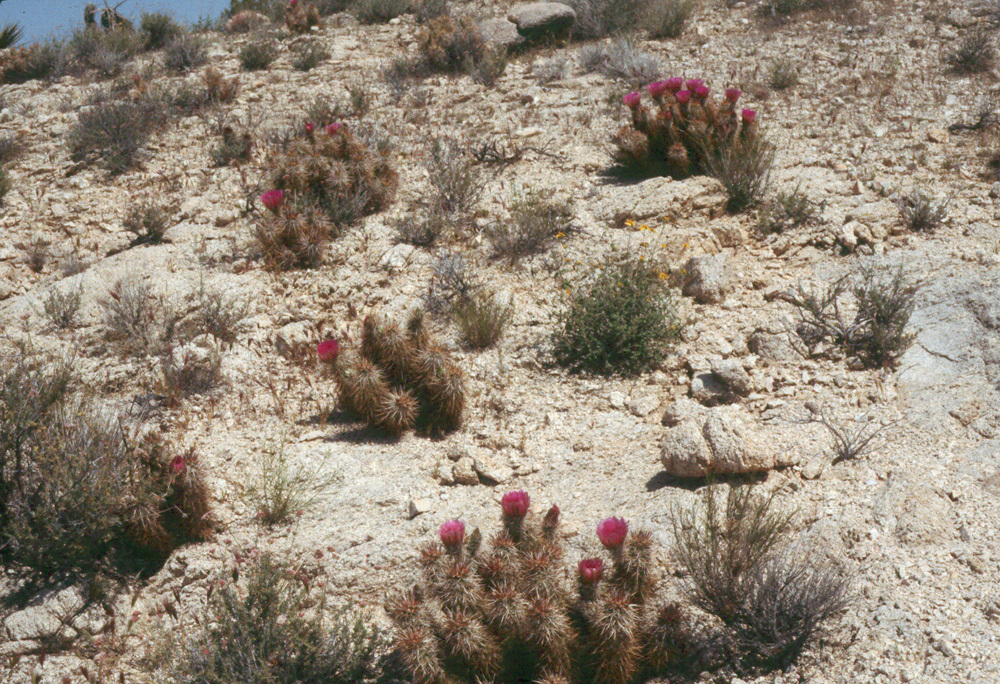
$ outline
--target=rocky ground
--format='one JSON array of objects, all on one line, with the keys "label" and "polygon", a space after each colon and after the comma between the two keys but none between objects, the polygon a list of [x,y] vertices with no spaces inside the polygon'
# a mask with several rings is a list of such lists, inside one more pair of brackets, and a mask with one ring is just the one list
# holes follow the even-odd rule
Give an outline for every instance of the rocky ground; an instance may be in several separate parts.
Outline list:
[{"label": "rocky ground", "polygon": [[[665,65],[664,74],[704,77],[713,87],[740,86],[778,148],[773,193],[800,188],[820,209],[816,222],[778,234],[761,234],[755,212],[729,215],[718,183],[703,177],[624,184],[607,177],[609,136],[628,119],[619,99],[631,86],[581,69],[573,60],[578,46],[538,49],[513,58],[494,89],[461,77],[431,76],[396,100],[379,75],[389,60],[414,47],[419,28],[410,14],[381,27],[331,21],[316,34],[332,57],[306,74],[290,67],[288,43],[268,71],[241,73],[235,54],[245,37],[213,34],[209,65],[240,78],[241,90],[228,116],[255,128],[259,138],[287,127],[317,95],[345,101],[348,85],[363,85],[373,102],[365,121],[390,135],[401,183],[397,200],[331,245],[321,268],[272,274],[249,256],[252,215],[242,214],[247,184],[259,180],[268,161],[263,149],[243,168],[212,168],[207,151],[216,141],[207,118],[185,117],[154,137],[142,166],[111,180],[98,168],[75,169],[64,139],[95,84],[76,78],[1,87],[0,133],[17,133],[28,150],[9,167],[15,183],[0,214],[0,331],[9,340],[29,338],[39,350],[72,355],[79,373],[105,400],[126,409],[156,390],[157,360],[124,355],[104,339],[99,301],[125,275],[145,280],[168,302],[182,302],[205,284],[245,299],[249,310],[232,345],[201,340],[220,352],[226,386],[150,415],[180,447],[194,447],[207,467],[220,528],[215,541],[185,546],[120,604],[140,611],[133,629],[139,645],[184,633],[206,596],[208,580],[240,548],[256,545],[321,568],[331,595],[370,605],[378,620],[385,587],[412,579],[414,549],[451,517],[492,529],[502,493],[523,487],[540,511],[557,502],[564,514],[570,558],[596,549],[596,521],[615,513],[652,529],[663,548],[663,573],[671,573],[671,509],[692,504],[704,479],[690,479],[677,431],[715,419],[734,431],[730,457],[764,467],[763,483],[796,518],[796,533],[843,560],[856,577],[857,600],[824,643],[791,671],[761,680],[830,682],[992,682],[1000,678],[998,563],[1000,296],[1000,189],[985,173],[990,140],[976,133],[947,131],[956,122],[971,123],[1000,82],[997,71],[967,77],[948,71],[944,59],[977,17],[966,2],[899,1],[877,5],[861,24],[808,13],[777,27],[762,25],[753,6],[705,0],[680,39],[639,43]],[[334,412],[335,386],[307,357],[317,341],[359,334],[359,315],[374,311],[400,317],[421,304],[443,253],[463,254],[478,278],[508,292],[517,306],[514,323],[496,350],[465,351],[447,320],[432,320],[466,371],[470,395],[464,429],[439,441],[411,434],[389,441]],[[552,316],[562,305],[562,284],[581,281],[611,248],[651,250],[676,268],[709,254],[710,293],[682,301],[687,327],[660,367],[633,380],[569,375],[551,363]],[[827,282],[871,260],[903,266],[923,284],[910,325],[916,339],[895,370],[858,370],[845,361],[802,353],[793,343],[794,309],[777,295],[800,282]],[[431,250],[397,243],[396,225],[418,215],[431,190],[425,165],[431,137],[450,134],[470,147],[493,138],[536,148],[508,167],[485,169],[486,188],[470,233]],[[538,190],[571,203],[574,227],[549,251],[513,266],[491,258],[481,228],[503,219],[515,191]],[[293,526],[268,530],[256,523],[246,495],[268,450],[339,479]],[[0,654],[34,654],[82,600],[72,587],[39,598],[33,607],[3,615]],[[820,424],[802,421],[817,406],[843,425],[860,418],[889,425],[872,450],[861,459],[830,464],[830,436]],[[165,244],[134,247],[121,222],[131,204],[151,194],[177,203]],[[913,188],[950,200],[949,218],[934,233],[908,231],[894,199]],[[83,298],[77,328],[56,332],[40,310],[47,294],[79,289]],[[78,654],[27,658],[10,672],[15,683],[32,665],[47,683],[79,669]],[[799,65],[799,84],[767,93],[768,68],[781,57]],[[564,78],[540,84],[538,65],[567,59]],[[38,272],[28,267],[28,246],[47,241],[49,257]],[[97,633],[106,622],[103,612],[89,610],[74,623]],[[459,5],[484,17],[505,15],[505,4]],[[125,658],[129,681],[153,681]],[[90,266],[65,278],[63,265],[74,258]],[[713,405],[735,383],[736,401]],[[173,596],[179,619],[163,612]]]}]

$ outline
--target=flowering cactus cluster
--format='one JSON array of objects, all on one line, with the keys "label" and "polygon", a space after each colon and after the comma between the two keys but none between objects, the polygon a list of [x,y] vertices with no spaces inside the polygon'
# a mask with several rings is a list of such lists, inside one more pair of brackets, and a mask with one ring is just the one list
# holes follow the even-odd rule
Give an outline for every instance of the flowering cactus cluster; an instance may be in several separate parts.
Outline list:
[{"label": "flowering cactus cluster", "polygon": [[657,601],[651,534],[645,531],[630,531],[626,520],[611,517],[598,524],[597,535],[609,558],[585,558],[576,565],[576,591],[566,586],[563,551],[558,532],[560,509],[553,505],[540,520],[531,518],[528,493],[513,490],[502,497],[502,526],[484,550],[478,528],[468,534],[462,520],[446,521],[439,529],[440,544],[432,543],[420,551],[425,582],[389,600],[386,609],[396,626],[395,648],[413,684],[443,684],[447,682],[515,682],[626,684],[678,664],[691,649],[686,620],[678,604]]},{"label": "flowering cactus cluster", "polygon": [[676,77],[649,84],[646,89],[655,104],[656,113],[642,103],[642,92],[627,93],[622,100],[631,112],[631,125],[623,127],[613,138],[616,149],[614,154],[615,160],[621,167],[648,175],[661,174],[682,178],[705,173],[707,160],[725,150],[749,141],[757,132],[756,112],[750,108],[737,112],[736,104],[743,92],[735,88],[726,89],[722,103],[713,102],[709,87],[701,80]]},{"label": "flowering cactus cluster", "polygon": [[293,34],[301,34],[310,32],[313,27],[318,27],[320,17],[318,9],[314,4],[297,0],[288,0],[286,7],[285,23],[289,31]]},{"label": "flowering cactus cluster", "polygon": [[365,317],[360,350],[342,348],[338,340],[328,340],[320,344],[317,350],[320,361],[331,365],[338,383],[340,406],[394,436],[415,428],[429,434],[444,434],[460,427],[465,401],[465,385],[462,371],[447,351],[434,341],[424,326],[422,315],[411,318],[405,332],[398,326],[373,316]]}]

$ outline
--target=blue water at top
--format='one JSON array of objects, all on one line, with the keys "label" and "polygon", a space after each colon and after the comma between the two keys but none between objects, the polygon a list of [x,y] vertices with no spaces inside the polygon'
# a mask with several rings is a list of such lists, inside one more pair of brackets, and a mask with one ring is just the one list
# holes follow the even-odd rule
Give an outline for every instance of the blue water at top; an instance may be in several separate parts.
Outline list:
[{"label": "blue water at top", "polygon": [[[64,37],[74,29],[83,26],[83,8],[91,1],[100,8],[104,7],[104,0],[1,0],[0,5],[0,26],[13,22],[21,25],[24,30],[23,45],[51,36]],[[206,16],[216,19],[230,5],[229,0],[125,0],[118,8],[118,12],[138,24],[142,12],[165,12],[171,14],[181,23],[192,22]],[[108,0],[108,5],[114,7],[119,0]]]}]

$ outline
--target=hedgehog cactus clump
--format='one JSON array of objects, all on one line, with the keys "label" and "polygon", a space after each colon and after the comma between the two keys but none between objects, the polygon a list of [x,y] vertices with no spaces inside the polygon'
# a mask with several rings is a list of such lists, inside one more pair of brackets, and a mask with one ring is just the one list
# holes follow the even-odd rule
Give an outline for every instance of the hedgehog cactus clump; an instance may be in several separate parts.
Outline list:
[{"label": "hedgehog cactus clump", "polygon": [[743,92],[735,88],[727,89],[721,103],[712,101],[710,88],[700,79],[671,78],[649,84],[646,89],[653,102],[652,109],[642,103],[643,95],[639,91],[625,94],[623,104],[630,110],[632,124],[622,128],[612,139],[615,145],[614,160],[623,169],[645,175],[665,174],[679,179],[706,173],[709,159],[737,146],[746,145],[757,132],[755,112],[750,109],[736,110],[736,104]]},{"label": "hedgehog cactus clump", "polygon": [[418,315],[412,318],[404,330],[375,316],[366,317],[363,324],[360,349],[344,347],[334,340],[327,340],[319,345],[317,353],[321,361],[331,366],[338,384],[340,407],[394,436],[415,428],[429,434],[445,434],[460,427],[465,403],[465,387],[464,374],[449,352],[435,342],[424,326],[423,318]]},{"label": "hedgehog cactus clump", "polygon": [[425,582],[389,599],[386,609],[396,627],[395,649],[413,684],[509,682],[629,684],[680,664],[690,651],[687,622],[678,604],[656,602],[650,533],[630,530],[624,518],[609,518],[598,525],[598,537],[610,554],[610,566],[602,558],[585,558],[576,565],[576,589],[567,585],[563,551],[558,532],[560,510],[555,505],[539,520],[530,513],[530,498],[524,490],[506,493],[501,500],[501,528],[482,550],[478,529],[467,535],[464,522],[451,519],[440,526],[439,539],[421,550],[420,561]]}]

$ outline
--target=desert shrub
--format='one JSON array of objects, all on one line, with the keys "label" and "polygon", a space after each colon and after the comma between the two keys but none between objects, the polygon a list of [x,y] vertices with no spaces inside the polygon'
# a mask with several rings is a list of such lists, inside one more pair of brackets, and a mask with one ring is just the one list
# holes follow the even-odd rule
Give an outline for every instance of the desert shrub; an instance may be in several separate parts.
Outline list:
[{"label": "desert shrub", "polygon": [[[181,684],[240,684],[247,682],[278,684],[318,683],[331,684],[352,684],[381,680],[382,658],[387,639],[378,627],[368,622],[350,606],[327,609],[323,592],[315,588],[314,576],[304,569],[292,567],[269,553],[259,553],[255,549],[239,554],[236,566],[210,595],[206,609],[198,624],[214,627],[190,634],[164,658],[171,681]],[[229,581],[230,575],[240,580]]]},{"label": "desert shrub", "polygon": [[454,18],[448,15],[443,15],[428,22],[418,37],[418,50],[426,65],[433,71],[448,73],[464,72],[469,73],[482,61],[487,52],[487,46],[475,22],[469,17]]},{"label": "desert shrub", "polygon": [[698,506],[686,511],[675,509],[672,513],[675,541],[675,556],[689,576],[685,590],[691,603],[700,609],[719,618],[726,625],[732,624],[737,618],[750,580],[785,540],[791,525],[791,515],[774,510],[775,494],[755,495],[751,486],[729,487],[724,505],[720,505],[717,487],[707,487]]},{"label": "desert shrub", "polygon": [[308,41],[298,45],[293,48],[292,66],[297,70],[307,72],[314,68],[323,61],[327,60],[330,56],[319,41]]},{"label": "desert shrub", "polygon": [[825,428],[832,438],[832,454],[831,463],[835,464],[842,461],[858,459],[875,446],[877,438],[889,427],[895,423],[882,423],[872,420],[855,420],[853,425],[846,424],[835,421],[823,409],[813,410],[811,417],[805,422],[815,422],[820,424]]},{"label": "desert shrub", "polygon": [[0,27],[0,50],[11,48],[17,45],[23,37],[23,27],[15,23],[8,23]]},{"label": "desert shrub", "polygon": [[284,19],[287,3],[283,0],[230,0],[229,7],[223,11],[222,16],[225,19],[230,19],[242,12],[257,12],[267,17],[272,21],[278,22]]},{"label": "desert shrub", "polygon": [[146,50],[156,50],[164,47],[184,33],[183,27],[178,24],[171,15],[160,12],[148,13],[143,11],[140,21],[140,27],[145,36],[144,46]]},{"label": "desert shrub", "polygon": [[197,340],[188,345],[177,346],[167,350],[161,360],[161,373],[158,385],[159,393],[165,397],[167,405],[177,407],[185,397],[210,392],[220,386],[224,379],[221,370],[221,354],[207,339],[203,345]]},{"label": "desert shrub", "polygon": [[721,145],[703,156],[706,172],[720,181],[727,196],[726,211],[739,212],[756,205],[761,201],[769,188],[775,157],[774,146],[758,133],[735,140],[732,144]]},{"label": "desert shrub", "polygon": [[597,39],[635,29],[640,25],[646,3],[633,0],[567,0],[567,4],[574,9],[576,16],[572,29],[575,38],[583,40]]},{"label": "desert shrub", "polygon": [[780,191],[772,202],[764,208],[759,219],[758,226],[761,231],[767,233],[779,233],[790,229],[808,224],[816,220],[817,212],[814,202],[797,186],[793,191]]},{"label": "desert shrub", "polygon": [[799,66],[797,61],[793,58],[787,56],[776,59],[771,65],[768,74],[768,85],[775,90],[783,90],[799,84]]},{"label": "desert shrub", "polygon": [[566,308],[557,315],[554,342],[555,361],[573,371],[590,371],[602,374],[634,375],[658,363],[662,358],[666,348],[680,333],[675,298],[669,294],[664,276],[639,256],[627,256],[619,259],[608,258],[600,270],[578,285],[573,285]]},{"label": "desert shrub", "polygon": [[960,73],[969,74],[982,73],[989,70],[996,63],[996,40],[994,32],[984,27],[974,27],[967,32],[961,40],[958,46],[947,56],[947,60],[954,70]]},{"label": "desert shrub", "polygon": [[401,100],[415,83],[427,76],[431,69],[429,63],[423,57],[396,57],[381,69],[381,77],[388,87],[393,98],[397,102]]},{"label": "desert shrub", "polygon": [[226,290],[215,288],[207,288],[202,281],[194,297],[195,317],[198,334],[209,334],[223,342],[230,343],[234,342],[236,338],[236,329],[239,323],[249,315],[250,307],[249,300],[229,295]]},{"label": "desert shrub", "polygon": [[433,206],[429,211],[418,217],[407,218],[399,222],[396,227],[398,239],[402,242],[416,246],[427,247],[431,246],[443,235],[450,230],[453,224],[445,213]]},{"label": "desert shrub", "polygon": [[481,196],[484,188],[484,183],[479,169],[466,149],[452,138],[434,138],[431,144],[430,155],[426,165],[432,187],[434,191],[433,206],[445,216],[464,215],[469,213]]},{"label": "desert shrub", "polygon": [[921,232],[930,232],[936,229],[948,217],[949,205],[949,200],[936,201],[917,189],[899,198],[897,202],[903,221],[911,230]]},{"label": "desert shrub", "polygon": [[479,292],[460,303],[453,310],[454,319],[466,345],[474,349],[484,349],[494,346],[501,338],[513,319],[514,307],[512,299],[495,293]]},{"label": "desert shrub", "polygon": [[638,41],[634,37],[625,36],[616,39],[608,45],[594,45],[581,48],[576,55],[584,71],[597,72],[609,77],[637,85],[644,82],[657,81],[663,72],[663,67],[659,59],[640,49]]},{"label": "desert shrub", "polygon": [[24,152],[25,146],[17,136],[13,134],[7,134],[0,137],[0,167],[14,160]]},{"label": "desert shrub", "polygon": [[0,54],[0,83],[15,84],[37,79],[58,77],[70,70],[71,52],[64,41],[51,39],[22,47],[13,47]]},{"label": "desert shrub", "polygon": [[67,394],[74,380],[67,364],[48,361],[22,351],[0,370],[0,528],[0,555],[8,569],[34,581],[52,582],[71,574],[90,573],[149,554],[160,558],[184,540],[206,538],[211,528],[208,494],[194,454],[172,456],[154,433],[139,436],[119,417],[108,414],[86,399],[70,402]]},{"label": "desert shrub", "polygon": [[[913,334],[907,333],[906,328],[915,305],[919,285],[910,281],[901,265],[897,268],[885,267],[872,262],[862,268],[857,276],[844,276],[827,285],[807,288],[800,283],[795,290],[785,293],[783,298],[795,307],[800,320],[795,331],[806,344],[812,346],[829,344],[849,354],[855,355],[862,364],[870,368],[894,365],[913,340]],[[846,296],[849,291],[853,293],[855,313],[851,317],[846,310]]]},{"label": "desert shrub", "polygon": [[682,33],[687,23],[697,6],[697,0],[649,0],[643,16],[642,24],[653,38],[678,38]]},{"label": "desert shrub", "polygon": [[352,0],[315,0],[314,3],[318,10],[321,16],[327,16],[345,11],[349,9]]},{"label": "desert shrub", "polygon": [[123,221],[123,228],[137,236],[133,241],[133,246],[140,244],[160,244],[169,225],[171,213],[167,207],[147,199],[134,204],[129,210]]},{"label": "desert shrub", "polygon": [[123,342],[129,347],[137,351],[145,351],[160,341],[159,321],[162,307],[149,282],[133,274],[127,274],[112,285],[107,296],[98,299],[98,304],[102,310],[105,333],[109,339]]},{"label": "desert shrub", "polygon": [[384,24],[397,17],[412,11],[412,5],[411,0],[353,0],[351,7],[352,12],[361,24]]},{"label": "desert shrub", "polygon": [[320,22],[320,14],[318,8],[312,3],[304,0],[286,6],[285,21],[286,27],[291,34],[298,35],[309,33],[314,27],[318,27]]},{"label": "desert shrub", "polygon": [[100,31],[77,29],[71,35],[65,48],[71,56],[71,61],[67,68],[76,73],[91,69],[101,78],[111,78],[117,76],[128,62],[143,49],[144,38],[137,33],[126,31]]},{"label": "desert shrub", "polygon": [[450,9],[448,0],[416,0],[414,8],[415,17],[418,23],[424,24],[436,18],[450,14]]},{"label": "desert shrub", "polygon": [[569,74],[571,69],[571,61],[565,57],[554,57],[537,61],[532,64],[531,70],[532,74],[539,83],[546,84],[561,80]]},{"label": "desert shrub", "polygon": [[495,87],[504,73],[508,63],[508,54],[507,49],[499,46],[489,46],[478,61],[473,62],[468,72],[475,82],[488,88]]},{"label": "desert shrub", "polygon": [[247,132],[239,134],[230,126],[226,125],[221,128],[220,135],[221,141],[208,152],[210,156],[214,166],[218,167],[231,165],[237,162],[245,162],[250,160],[252,156],[253,146],[251,135]]},{"label": "desert shrub", "polygon": [[424,299],[426,307],[432,313],[446,313],[471,300],[480,290],[481,286],[469,261],[460,254],[446,254],[440,256],[432,267],[433,273]]},{"label": "desert shrub", "polygon": [[819,552],[790,547],[782,550],[747,572],[740,604],[730,623],[731,637],[743,663],[743,669],[758,668],[773,669],[786,668],[796,660],[803,650],[817,635],[828,620],[847,609],[852,604],[851,578],[841,565],[825,558]]},{"label": "desert shrub", "polygon": [[398,326],[374,316],[366,317],[363,324],[360,349],[341,349],[337,341],[329,340],[320,345],[318,352],[320,359],[331,366],[338,383],[340,407],[386,433],[395,436],[413,428],[429,435],[449,434],[461,425],[465,404],[465,384],[463,372],[449,353],[436,342],[424,324],[423,314],[417,311],[407,323],[405,332]]},{"label": "desert shrub", "polygon": [[[341,477],[337,472],[329,470],[327,462],[320,465],[301,461],[297,463],[288,457],[283,444],[267,445],[261,451],[258,458],[259,470],[256,481],[246,490],[247,503],[255,512],[256,520],[267,526],[284,524],[311,508]],[[320,472],[326,468],[326,473]]]},{"label": "desert shrub", "polygon": [[273,61],[277,58],[278,52],[277,44],[273,38],[265,35],[252,38],[240,48],[238,56],[243,69],[250,71],[267,69]]},{"label": "desert shrub", "polygon": [[35,237],[30,242],[24,243],[18,243],[14,245],[24,251],[24,262],[33,273],[41,273],[44,269],[46,263],[50,256],[50,248],[51,242],[40,237]]},{"label": "desert shrub", "polygon": [[514,263],[526,256],[542,251],[550,241],[558,235],[565,235],[571,231],[570,225],[573,215],[569,203],[547,200],[543,194],[530,192],[514,198],[510,208],[510,219],[492,225],[486,231],[486,235],[490,241],[495,256],[504,258]]},{"label": "desert shrub", "polygon": [[65,291],[54,289],[47,293],[43,302],[43,312],[53,326],[59,329],[67,329],[74,326],[76,316],[80,309],[82,298],[82,289],[79,287]]},{"label": "desert shrub", "polygon": [[5,207],[5,197],[13,188],[14,182],[8,170],[7,170],[0,166],[0,208]]},{"label": "desert shrub", "polygon": [[206,63],[208,58],[207,53],[207,45],[205,39],[196,34],[182,33],[173,39],[166,47],[164,54],[164,65],[169,71],[178,72],[187,72]]},{"label": "desert shrub", "polygon": [[659,599],[655,578],[656,551],[651,532],[631,529],[623,518],[607,518],[597,525],[597,536],[608,553],[580,561],[575,570],[575,588],[568,581],[559,529],[560,509],[553,505],[540,521],[528,511],[530,501],[526,491],[514,491],[503,495],[501,529],[486,543],[477,529],[467,534],[464,521],[447,520],[438,531],[441,543],[430,543],[420,550],[419,562],[424,582],[387,600],[386,609],[395,626],[394,649],[408,680],[470,683],[483,676],[499,682],[557,681],[566,682],[628,682],[655,675],[685,662],[692,653],[687,613],[679,604]]},{"label": "desert shrub", "polygon": [[122,173],[134,165],[150,133],[165,121],[162,104],[155,96],[145,95],[135,99],[126,99],[103,101],[81,111],[77,122],[69,132],[68,142],[73,160],[90,163],[99,162],[112,174]]}]

